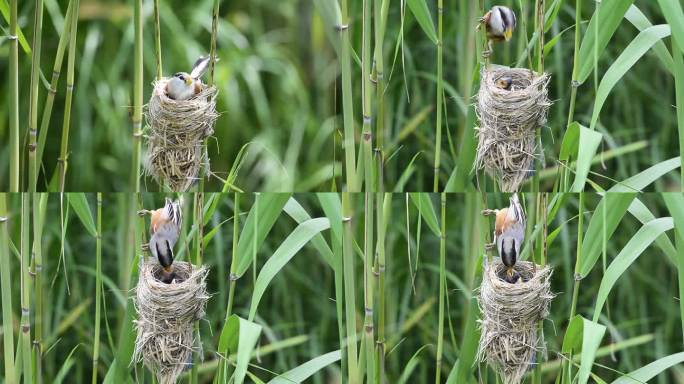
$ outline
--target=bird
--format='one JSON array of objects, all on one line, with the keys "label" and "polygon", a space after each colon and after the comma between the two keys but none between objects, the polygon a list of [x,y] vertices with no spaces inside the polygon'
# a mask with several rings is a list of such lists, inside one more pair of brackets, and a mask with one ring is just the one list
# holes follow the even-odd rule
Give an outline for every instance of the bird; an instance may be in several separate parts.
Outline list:
[{"label": "bird", "polygon": [[509,76],[501,76],[495,80],[495,86],[498,88],[505,90],[510,90],[511,88],[512,82],[512,78]]},{"label": "bird", "polygon": [[482,213],[486,215],[496,214],[495,222],[494,243],[487,246],[496,246],[499,255],[506,269],[504,277],[504,281],[513,284],[517,282],[520,277],[519,273],[515,271],[514,267],[520,254],[522,244],[524,240],[524,236],[526,223],[526,218],[517,194],[513,194],[509,200],[509,207],[498,210],[486,210]]},{"label": "bird", "polygon": [[509,41],[515,28],[517,23],[515,14],[512,9],[505,6],[495,6],[479,19],[480,22],[477,27],[478,30],[483,23],[486,28],[488,49],[487,53],[491,53],[492,49],[492,42]]},{"label": "bird", "polygon": [[178,238],[182,223],[181,202],[166,198],[164,207],[158,209],[151,212],[151,222],[150,227],[151,237],[149,243],[149,248],[152,254],[162,266],[161,281],[167,284],[171,284],[176,276],[173,270],[173,248]]},{"label": "bird", "polygon": [[210,56],[201,56],[195,63],[190,73],[182,72],[175,73],[168,81],[166,87],[167,96],[172,99],[179,101],[187,100],[200,93],[204,85],[201,80],[202,75],[207,71],[210,60]]}]

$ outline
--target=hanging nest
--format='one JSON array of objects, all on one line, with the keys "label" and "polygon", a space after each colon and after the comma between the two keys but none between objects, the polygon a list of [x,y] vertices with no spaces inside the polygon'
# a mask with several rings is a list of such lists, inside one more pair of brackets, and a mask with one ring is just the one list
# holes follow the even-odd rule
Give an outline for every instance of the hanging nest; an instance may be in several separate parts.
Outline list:
[{"label": "hanging nest", "polygon": [[553,270],[548,266],[541,267],[530,262],[517,262],[515,269],[521,277],[516,283],[511,284],[503,280],[506,267],[501,262],[498,258],[492,264],[486,263],[478,301],[482,317],[480,321],[481,333],[478,355],[479,362],[486,362],[500,373],[507,384],[519,384],[528,368],[535,364],[536,352],[545,350],[543,335],[538,335],[538,322],[548,316],[550,302],[555,297],[550,288],[550,278]]},{"label": "hanging nest", "polygon": [[141,264],[134,302],[138,318],[135,322],[137,333],[134,356],[136,364],[142,361],[151,371],[156,372],[159,384],[173,384],[181,373],[192,365],[192,355],[195,342],[193,335],[193,323],[205,316],[205,306],[209,296],[206,290],[206,278],[209,270],[204,267],[198,267],[186,262],[174,262],[174,270],[177,279],[169,285],[160,280],[162,267],[157,263],[150,260]]},{"label": "hanging nest", "polygon": [[[546,123],[547,111],[551,103],[548,98],[548,84],[551,77],[547,74],[538,75],[527,69],[499,67],[482,71],[482,79],[477,97],[476,112],[481,125],[477,128],[478,143],[476,167],[484,170],[499,181],[502,192],[516,192],[523,181],[532,173],[534,160],[538,153],[535,134],[537,129]],[[497,81],[510,78],[510,86],[507,90],[497,86]]]},{"label": "hanging nest", "polygon": [[216,103],[217,89],[213,86],[204,86],[202,91],[194,97],[188,100],[174,100],[168,97],[166,93],[167,77],[153,82],[153,93],[146,112],[146,118],[148,129],[146,137],[148,150],[146,166],[146,174],[151,176],[161,185],[167,186],[174,191],[187,191],[195,182],[199,176],[200,169],[203,163],[208,167],[208,161],[204,147],[204,141],[214,133],[213,128],[218,115],[216,111]]}]

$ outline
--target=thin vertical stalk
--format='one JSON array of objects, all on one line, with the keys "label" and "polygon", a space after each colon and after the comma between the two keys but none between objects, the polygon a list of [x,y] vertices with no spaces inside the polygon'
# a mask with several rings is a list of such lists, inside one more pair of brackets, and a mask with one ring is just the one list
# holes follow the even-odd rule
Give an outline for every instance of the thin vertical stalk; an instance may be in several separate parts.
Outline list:
[{"label": "thin vertical stalk", "polygon": [[64,193],[65,187],[65,183],[68,164],[68,146],[70,125],[71,109],[73,96],[74,80],[74,70],[76,49],[79,0],[75,0],[75,4],[72,17],[71,22],[68,58],[67,69],[66,92],[66,97],[60,152],[60,156],[58,160],[59,166],[59,191]]},{"label": "thin vertical stalk", "polygon": [[[538,43],[536,47],[537,61],[537,72],[541,75],[544,71],[544,29],[545,7],[544,0],[537,0],[535,3],[535,27],[538,38]],[[533,192],[538,193],[540,190],[540,179],[539,174],[542,166],[541,162],[543,158],[543,152],[541,157],[535,161],[535,171],[533,175],[533,184],[532,182]],[[537,127],[535,131],[535,138],[538,148],[543,151],[543,148],[541,144],[541,128]]]},{"label": "thin vertical stalk", "polygon": [[[672,44],[672,51],[674,62],[674,67],[676,103],[676,113],[678,129],[679,143],[680,159],[684,159],[684,58],[681,51],[677,49],[676,44],[673,39]],[[680,174],[681,190],[684,191],[684,167],[680,167]]]},{"label": "thin vertical stalk", "polygon": [[[537,193],[537,220],[542,227],[539,240],[539,256],[536,262],[542,267],[546,264],[547,254],[547,236],[548,232],[547,215],[547,199],[548,195],[545,193]],[[541,363],[543,356],[541,348],[536,352],[536,362],[533,373],[533,383],[537,384],[541,384],[542,380]],[[541,339],[543,339],[543,320],[540,320],[537,325],[537,329],[538,335],[542,335]]]},{"label": "thin vertical stalk", "polygon": [[439,282],[439,300],[438,323],[438,328],[436,360],[436,373],[435,384],[441,383],[441,371],[443,348],[444,326],[445,291],[446,267],[446,196],[445,192],[440,194],[441,208],[440,246]]},{"label": "thin vertical stalk", "polygon": [[52,109],[62,66],[64,54],[70,33],[73,10],[73,0],[70,0],[66,13],[62,32],[59,41],[55,58],[50,86],[47,94],[40,127],[38,134],[38,144],[36,156],[36,165],[39,169],[42,162],[42,157],[46,141]]},{"label": "thin vertical stalk", "polygon": [[141,147],[142,125],[143,84],[143,24],[142,20],[143,16],[143,0],[135,0],[134,9],[134,28],[135,32],[134,45],[134,82],[132,123],[133,127],[132,140],[132,165],[130,186],[133,192],[140,192],[140,169]]},{"label": "thin vertical stalk", "polygon": [[357,384],[360,382],[357,355],[357,334],[355,324],[356,324],[354,272],[355,256],[353,246],[352,215],[353,217],[352,196],[349,192],[344,192],[342,196],[343,226],[344,227],[343,242],[343,259],[345,302],[345,322],[347,329],[347,345],[348,377],[348,383],[353,384]]},{"label": "thin vertical stalk", "polygon": [[20,195],[22,199],[21,208],[21,218],[20,261],[21,299],[21,345],[23,365],[23,373],[24,383],[33,383],[33,372],[32,367],[30,311],[31,306],[30,301],[31,289],[30,266],[31,258],[29,246],[30,236],[30,194],[26,193]]},{"label": "thin vertical stalk", "polygon": [[353,109],[353,102],[351,70],[351,51],[349,33],[348,0],[341,0],[341,24],[337,28],[340,34],[341,48],[341,76],[342,88],[344,132],[345,170],[347,182],[347,191],[352,192],[359,192],[360,190],[357,185],[357,181],[355,159],[355,147]]},{"label": "thin vertical stalk", "polygon": [[29,141],[28,145],[29,167],[28,188],[30,192],[36,192],[37,168],[36,159],[37,137],[38,113],[39,76],[40,70],[42,35],[43,7],[43,0],[36,0],[35,4],[34,27],[34,32],[32,46],[32,57],[31,76],[30,93],[29,116]]},{"label": "thin vertical stalk", "polygon": [[[580,192],[579,196],[578,219],[576,261],[574,271],[574,280],[572,298],[570,311],[569,322],[575,316],[578,298],[580,281],[581,281],[581,277],[578,273],[582,254],[581,252],[583,236],[584,211],[584,192]],[[568,364],[572,359],[572,353],[571,351],[569,358],[564,360],[562,366],[562,373],[565,377],[564,382],[569,382],[571,379],[572,364]]]},{"label": "thin vertical stalk", "polygon": [[159,0],[154,0],[154,4],[155,34],[155,49],[157,69],[156,77],[158,81],[162,78],[163,74],[162,64],[161,49],[160,25],[159,4]]},{"label": "thin vertical stalk", "polygon": [[96,249],[96,263],[95,304],[95,331],[93,345],[92,374],[91,384],[96,384],[97,383],[100,340],[100,332],[102,289],[102,255],[101,250],[102,228],[102,193],[98,192],[97,195],[97,226]]},{"label": "thin vertical stalk", "polygon": [[9,93],[10,135],[10,175],[9,192],[19,192],[20,186],[20,162],[19,139],[19,97],[18,74],[18,48],[17,25],[17,0],[11,0],[10,5],[10,14],[9,37],[10,41],[9,74]]},{"label": "thin vertical stalk", "polygon": [[375,378],[375,374],[374,370],[377,365],[375,359],[377,356],[375,352],[374,327],[374,317],[373,282],[374,278],[373,273],[374,256],[373,249],[373,224],[374,220],[373,215],[373,200],[374,194],[370,192],[365,192],[364,197],[364,254],[365,258],[364,263],[364,339],[366,359],[367,383],[372,383]]},{"label": "thin vertical stalk", "polygon": [[[575,9],[575,23],[573,63],[573,67],[571,83],[570,105],[569,105],[567,122],[566,127],[573,123],[576,100],[577,90],[580,85],[578,79],[580,39],[581,37],[581,10],[582,0],[576,0]],[[564,167],[560,167],[561,175],[561,180],[564,180],[567,172]]]},{"label": "thin vertical stalk", "polygon": [[370,76],[371,64],[371,49],[370,45],[371,37],[371,0],[363,0],[363,11],[362,22],[363,26],[362,35],[362,111],[363,126],[362,131],[364,177],[365,181],[365,191],[369,192],[373,190],[373,184],[372,176],[373,172],[372,151],[372,136],[371,125],[372,121],[371,92],[371,80]]},{"label": "thin vertical stalk", "polygon": [[441,160],[442,125],[443,86],[443,20],[443,0],[438,0],[437,11],[438,11],[437,62],[437,84],[436,107],[436,144],[434,164],[434,169],[433,192],[439,192],[439,176]]},{"label": "thin vertical stalk", "polygon": [[[224,322],[227,322],[231,315],[234,301],[234,296],[236,287],[236,283],[238,279],[237,270],[237,248],[239,236],[240,194],[235,192],[234,197],[233,233],[230,270],[229,279],[229,293],[228,300]],[[231,366],[228,359],[221,359],[221,364],[219,365],[216,377],[220,379],[229,377],[228,371]],[[221,353],[225,353],[227,351],[218,351]]]},{"label": "thin vertical stalk", "polygon": [[[568,110],[568,115],[566,127],[573,123],[577,90],[580,85],[579,81],[577,80],[579,67],[579,55],[581,32],[580,28],[581,26],[581,10],[582,0],[576,0],[575,9],[575,20],[573,66],[571,85],[570,103]],[[560,167],[561,185],[567,186],[567,182],[565,182],[567,175],[567,171],[564,167]]]},{"label": "thin vertical stalk", "polygon": [[[218,29],[218,24],[220,0],[214,0],[212,16],[212,28],[210,48],[210,74],[208,84],[209,86],[213,86],[214,82],[215,64],[217,60],[216,48],[216,44]],[[207,148],[207,142],[208,138],[205,138],[203,142],[202,151],[203,149],[206,161],[203,165],[200,171],[199,190],[204,192],[205,180],[208,168],[207,166],[209,159]]]},{"label": "thin vertical stalk", "polygon": [[378,278],[378,325],[377,348],[377,361],[376,378],[375,383],[380,384],[385,382],[385,349],[386,345],[385,334],[385,309],[386,303],[385,292],[386,266],[385,241],[388,222],[388,217],[391,206],[391,200],[392,194],[379,192],[377,195],[377,220],[378,236],[376,249],[378,266],[376,271]]},{"label": "thin vertical stalk", "polygon": [[43,264],[42,243],[42,238],[45,219],[48,194],[44,193],[40,194],[32,194],[33,204],[33,259],[31,276],[33,276],[34,284],[35,304],[34,327],[33,356],[36,366],[36,382],[41,384],[42,380],[43,324],[43,304],[44,302],[43,297],[42,268]]},{"label": "thin vertical stalk", "polygon": [[4,375],[5,379],[8,384],[16,384],[17,382],[14,359],[14,342],[13,325],[12,302],[12,291],[10,267],[12,259],[9,250],[8,222],[7,199],[7,195],[3,193],[0,197],[0,290],[2,294],[2,313],[4,364]]},{"label": "thin vertical stalk", "polygon": [[377,180],[377,191],[382,192],[384,188],[383,171],[382,173],[384,159],[383,146],[385,138],[385,126],[384,93],[385,89],[384,74],[384,57],[383,52],[384,38],[389,7],[390,0],[377,0],[374,4],[374,21],[375,43],[374,53],[375,73],[376,101],[376,144]]},{"label": "thin vertical stalk", "polygon": [[[198,192],[194,194],[194,220],[196,228],[194,256],[194,260],[193,262],[196,266],[200,266],[202,264],[203,254],[203,244],[204,240],[203,229],[204,218],[203,217],[204,203],[203,192]],[[193,352],[193,362],[191,372],[190,383],[198,383],[198,362],[200,358],[199,352]],[[194,323],[193,331],[199,337],[199,320]]]}]

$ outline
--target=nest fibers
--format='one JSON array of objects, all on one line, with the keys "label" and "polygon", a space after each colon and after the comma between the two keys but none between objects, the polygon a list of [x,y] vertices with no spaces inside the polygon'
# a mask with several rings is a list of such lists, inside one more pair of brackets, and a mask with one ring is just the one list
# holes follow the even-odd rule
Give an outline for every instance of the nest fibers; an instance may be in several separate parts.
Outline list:
[{"label": "nest fibers", "polygon": [[208,162],[204,148],[204,140],[213,134],[213,127],[218,115],[216,111],[216,101],[217,91],[215,87],[205,86],[199,94],[188,100],[174,100],[168,97],[166,93],[167,78],[163,78],[153,83],[154,89],[146,113],[146,118],[149,129],[147,134],[148,148],[147,165],[146,170],[159,184],[167,186],[174,191],[187,191],[197,179],[202,164]]},{"label": "nest fibers", "polygon": [[174,262],[174,270],[177,279],[169,285],[159,281],[162,267],[157,262],[148,261],[141,264],[138,284],[136,289],[135,306],[138,318],[135,322],[137,334],[134,357],[136,363],[143,362],[151,371],[156,372],[159,384],[172,384],[183,371],[191,366],[194,341],[193,336],[193,323],[204,317],[206,303],[209,297],[206,290],[206,278],[209,270],[202,266],[198,268],[187,262]]},{"label": "nest fibers", "polygon": [[[484,169],[493,177],[498,179],[502,192],[515,192],[533,169],[533,162],[538,150],[535,136],[536,128],[541,127],[546,123],[547,110],[551,104],[548,98],[548,83],[551,77],[547,74],[538,75],[527,69],[501,67],[483,71],[481,83],[477,98],[476,112],[480,122],[477,134],[479,141],[477,151],[477,169]],[[512,82],[508,90],[496,86],[497,81],[508,76]]]},{"label": "nest fibers", "polygon": [[537,352],[545,349],[543,335],[538,335],[537,330],[538,322],[548,316],[550,303],[554,296],[550,289],[551,268],[547,266],[542,267],[529,262],[518,262],[515,267],[521,278],[513,285],[502,279],[506,267],[498,260],[486,264],[482,283],[480,288],[479,305],[483,317],[480,321],[481,329],[478,357],[479,362],[487,362],[501,374],[507,384],[519,384],[528,367],[532,365]]}]

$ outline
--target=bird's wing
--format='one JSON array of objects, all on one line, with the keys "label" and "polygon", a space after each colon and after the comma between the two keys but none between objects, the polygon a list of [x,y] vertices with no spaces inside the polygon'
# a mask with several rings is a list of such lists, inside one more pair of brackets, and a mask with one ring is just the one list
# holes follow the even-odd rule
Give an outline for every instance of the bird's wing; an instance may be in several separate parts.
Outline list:
[{"label": "bird's wing", "polygon": [[206,56],[200,57],[195,63],[193,66],[191,73],[191,77],[195,79],[199,79],[206,71],[208,69],[208,65],[210,61],[210,56]]}]

